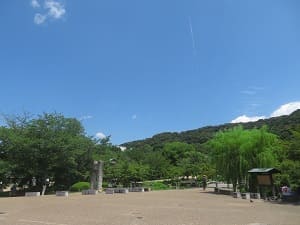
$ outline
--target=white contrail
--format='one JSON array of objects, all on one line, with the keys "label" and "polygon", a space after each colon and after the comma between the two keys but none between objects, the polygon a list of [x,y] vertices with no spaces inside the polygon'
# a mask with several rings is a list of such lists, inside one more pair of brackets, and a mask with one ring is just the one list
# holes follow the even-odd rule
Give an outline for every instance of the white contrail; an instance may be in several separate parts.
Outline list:
[{"label": "white contrail", "polygon": [[196,48],[194,36],[192,24],[191,17],[190,16],[188,17],[189,21],[189,25],[192,41],[192,45],[194,53],[195,55],[196,53]]}]

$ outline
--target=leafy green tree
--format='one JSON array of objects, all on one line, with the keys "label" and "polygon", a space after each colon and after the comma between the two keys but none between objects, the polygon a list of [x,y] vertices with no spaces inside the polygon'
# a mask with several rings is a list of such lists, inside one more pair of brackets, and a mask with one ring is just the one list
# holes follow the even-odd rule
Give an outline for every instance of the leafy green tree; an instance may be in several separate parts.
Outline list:
[{"label": "leafy green tree", "polygon": [[183,158],[179,160],[178,165],[178,167],[180,167],[182,172],[181,176],[197,176],[204,173],[203,172],[204,165],[207,165],[208,161],[206,156],[200,152],[197,152],[193,150],[194,151],[187,152]]},{"label": "leafy green tree", "polygon": [[228,182],[232,182],[235,191],[238,184],[246,180],[248,170],[255,167],[271,167],[276,165],[276,152],[280,147],[280,143],[275,135],[268,132],[266,126],[260,129],[244,130],[240,125],[229,130],[218,132],[214,138],[209,141],[209,145],[212,149],[212,157],[216,166],[217,173],[223,176]]},{"label": "leafy green tree", "polygon": [[290,187],[295,191],[300,188],[300,161],[295,161],[287,159],[286,159],[280,163],[280,168],[281,172],[278,176],[280,180],[279,184],[280,186],[284,186],[286,185]]},{"label": "leafy green tree", "polygon": [[291,187],[294,191],[298,191],[299,193],[300,185],[300,126],[298,126],[293,129],[295,130],[290,130],[290,134],[289,141],[285,141],[284,143],[285,151],[282,152],[280,166],[281,174],[278,175],[278,176],[280,180],[279,185],[287,185]]},{"label": "leafy green tree", "polygon": [[157,179],[168,178],[170,174],[170,170],[171,166],[170,162],[159,152],[152,152],[145,155],[145,159],[144,163],[148,165],[149,167],[149,174],[148,179]]},{"label": "leafy green tree", "polygon": [[165,157],[169,160],[172,165],[178,165],[183,158],[188,158],[190,153],[195,152],[195,149],[193,145],[188,144],[180,142],[172,142],[170,143],[166,143],[164,147],[162,152],[164,157]]},{"label": "leafy green tree", "polygon": [[129,160],[141,163],[144,163],[145,159],[145,156],[150,153],[153,152],[153,148],[149,145],[147,144],[139,147],[131,148],[130,148],[125,151],[124,152],[125,158],[126,156]]},{"label": "leafy green tree", "polygon": [[298,128],[292,131],[292,137],[291,139],[289,149],[288,147],[287,157],[292,160],[296,161],[300,161],[300,125]]},{"label": "leafy green tree", "polygon": [[150,166],[141,164],[134,162],[136,163],[129,163],[129,164],[126,171],[124,171],[127,175],[127,181],[123,183],[138,182],[145,180],[148,176],[150,169],[149,171],[149,167]]},{"label": "leafy green tree", "polygon": [[0,186],[0,190],[9,184],[9,177],[11,176],[10,172],[11,168],[11,166],[8,161],[2,160],[0,160],[0,182],[1,182]]},{"label": "leafy green tree", "polygon": [[17,121],[9,120],[8,127],[2,127],[0,131],[1,147],[7,161],[10,165],[11,171],[11,175],[18,183],[23,184],[29,182],[34,176],[37,180],[37,186],[42,186],[45,182],[46,178],[50,178],[55,182],[56,188],[68,188],[73,183],[79,180],[84,179],[87,175],[87,163],[82,159],[87,159],[89,150],[93,145],[92,140],[85,136],[83,127],[78,120],[71,118],[66,118],[60,114],[55,113],[49,114],[45,113],[34,119]]}]

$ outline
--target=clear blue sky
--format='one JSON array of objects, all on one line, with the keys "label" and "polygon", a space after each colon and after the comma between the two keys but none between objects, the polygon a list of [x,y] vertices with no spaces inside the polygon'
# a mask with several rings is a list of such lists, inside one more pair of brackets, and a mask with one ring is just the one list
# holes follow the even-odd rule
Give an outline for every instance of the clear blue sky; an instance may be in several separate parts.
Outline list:
[{"label": "clear blue sky", "polygon": [[99,133],[111,135],[113,144],[149,137],[159,132],[172,131],[182,131],[212,125],[227,123],[242,115],[247,119],[254,117],[269,117],[278,109],[284,110],[290,106],[300,108],[300,1],[296,0],[217,0],[213,1],[201,0],[153,0],[149,1],[133,0],[63,0],[1,0],[0,5],[0,113],[13,114],[28,111],[34,114],[57,111],[67,116],[81,119],[88,135]]}]

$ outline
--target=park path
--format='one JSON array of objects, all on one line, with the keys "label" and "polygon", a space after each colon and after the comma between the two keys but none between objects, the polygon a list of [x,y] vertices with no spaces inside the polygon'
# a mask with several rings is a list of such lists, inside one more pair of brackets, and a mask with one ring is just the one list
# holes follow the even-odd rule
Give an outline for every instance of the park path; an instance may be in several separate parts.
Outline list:
[{"label": "park path", "polygon": [[235,199],[229,196],[214,194],[208,191],[204,192],[198,189],[189,189],[185,190],[157,191],[141,193],[118,194],[110,195],[102,193],[95,196],[86,196],[79,194],[72,194],[67,197],[46,196],[36,197],[26,197],[0,198],[0,224],[3,225],[300,225],[300,206],[289,204],[275,204],[258,200],[251,202],[249,200]]}]

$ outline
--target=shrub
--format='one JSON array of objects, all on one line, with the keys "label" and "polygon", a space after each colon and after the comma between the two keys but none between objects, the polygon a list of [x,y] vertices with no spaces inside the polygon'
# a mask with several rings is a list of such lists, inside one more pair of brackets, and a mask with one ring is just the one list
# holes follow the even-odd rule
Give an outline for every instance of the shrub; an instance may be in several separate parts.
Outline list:
[{"label": "shrub", "polygon": [[104,181],[103,180],[102,187],[103,188],[107,188],[108,186],[108,182]]},{"label": "shrub", "polygon": [[156,182],[144,182],[144,186],[146,187],[150,187],[153,190],[165,190],[170,189],[170,187],[164,183],[159,181],[154,181]]},{"label": "shrub", "polygon": [[86,182],[78,182],[74,184],[70,187],[70,191],[75,192],[79,192],[86,189],[90,189],[90,183]]}]

